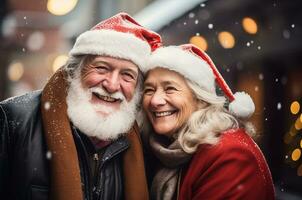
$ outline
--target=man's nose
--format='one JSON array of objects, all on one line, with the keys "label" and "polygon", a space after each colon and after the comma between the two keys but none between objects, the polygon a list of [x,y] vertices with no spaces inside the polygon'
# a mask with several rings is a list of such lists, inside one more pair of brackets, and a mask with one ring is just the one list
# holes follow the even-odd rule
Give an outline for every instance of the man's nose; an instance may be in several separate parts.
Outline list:
[{"label": "man's nose", "polygon": [[107,92],[112,93],[114,93],[120,90],[120,78],[118,73],[114,73],[114,72],[110,74],[109,74],[107,78],[105,79],[103,83],[103,87],[105,88]]}]

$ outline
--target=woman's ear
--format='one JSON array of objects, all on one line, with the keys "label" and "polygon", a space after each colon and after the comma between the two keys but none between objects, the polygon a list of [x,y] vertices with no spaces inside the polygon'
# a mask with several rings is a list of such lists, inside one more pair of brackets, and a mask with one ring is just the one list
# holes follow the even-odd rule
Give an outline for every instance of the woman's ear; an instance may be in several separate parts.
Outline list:
[{"label": "woman's ear", "polygon": [[207,104],[206,102],[201,100],[196,100],[198,101],[197,106],[198,106],[198,110],[201,109],[202,109],[208,106],[208,102]]}]

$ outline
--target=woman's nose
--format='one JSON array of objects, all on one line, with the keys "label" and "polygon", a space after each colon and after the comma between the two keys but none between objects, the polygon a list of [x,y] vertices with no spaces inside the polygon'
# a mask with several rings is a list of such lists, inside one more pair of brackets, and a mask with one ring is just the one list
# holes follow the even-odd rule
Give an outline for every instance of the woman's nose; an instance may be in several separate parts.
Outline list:
[{"label": "woman's nose", "polygon": [[152,97],[151,100],[151,102],[150,102],[153,107],[161,106],[166,104],[165,95],[162,93],[164,92],[156,91]]}]

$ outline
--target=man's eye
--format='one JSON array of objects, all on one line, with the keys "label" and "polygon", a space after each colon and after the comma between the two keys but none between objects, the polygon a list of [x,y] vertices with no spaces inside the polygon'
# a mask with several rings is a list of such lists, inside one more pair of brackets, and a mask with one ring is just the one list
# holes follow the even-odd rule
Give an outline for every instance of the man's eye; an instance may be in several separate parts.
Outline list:
[{"label": "man's eye", "polygon": [[124,73],[124,75],[128,76],[130,78],[135,79],[134,75],[133,75],[130,73]]},{"label": "man's eye", "polygon": [[102,66],[95,66],[96,69],[101,70],[108,70],[108,67]]},{"label": "man's eye", "polygon": [[136,76],[131,73],[125,72],[122,74],[125,80],[127,81],[131,81],[136,80]]}]

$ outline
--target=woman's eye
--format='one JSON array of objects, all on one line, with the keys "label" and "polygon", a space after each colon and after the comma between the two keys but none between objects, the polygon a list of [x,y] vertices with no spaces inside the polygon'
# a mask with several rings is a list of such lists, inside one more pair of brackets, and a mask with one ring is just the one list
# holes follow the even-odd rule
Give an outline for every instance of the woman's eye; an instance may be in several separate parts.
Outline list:
[{"label": "woman's eye", "polygon": [[150,95],[155,91],[153,89],[147,88],[148,89],[144,89],[143,92],[145,95]]},{"label": "woman's eye", "polygon": [[167,93],[168,92],[173,92],[178,90],[174,87],[170,86],[166,88]]}]

